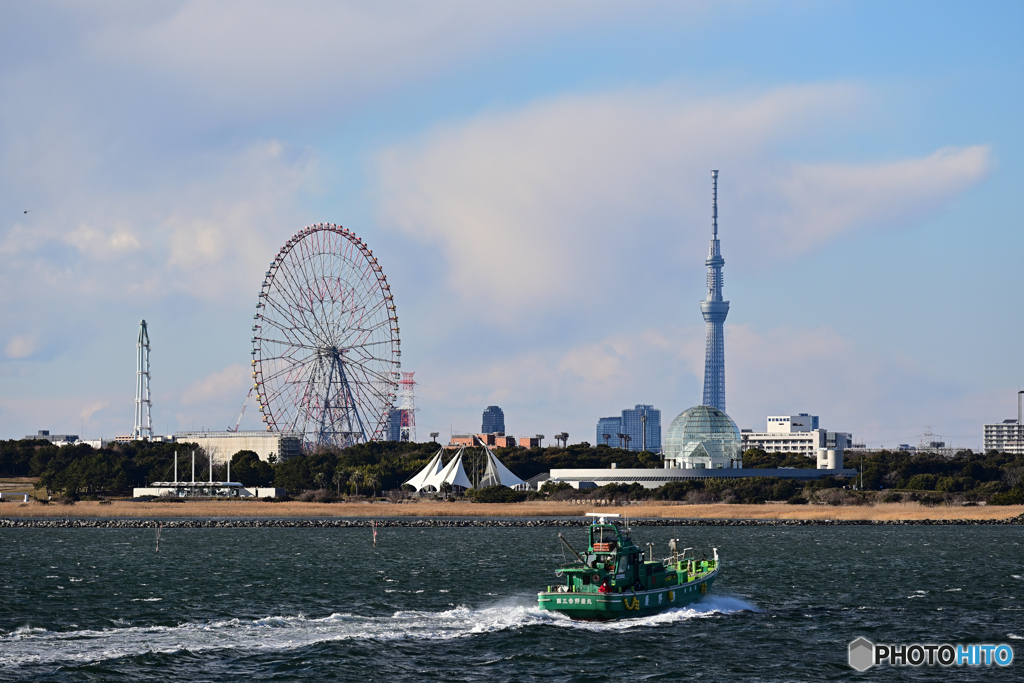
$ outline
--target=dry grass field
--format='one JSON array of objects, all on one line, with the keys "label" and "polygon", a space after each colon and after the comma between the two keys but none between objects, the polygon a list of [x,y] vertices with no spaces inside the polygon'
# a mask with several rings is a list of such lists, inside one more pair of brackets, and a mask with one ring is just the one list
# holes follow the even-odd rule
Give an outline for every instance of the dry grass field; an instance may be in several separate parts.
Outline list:
[{"label": "dry grass field", "polygon": [[850,520],[933,520],[964,519],[973,520],[1004,519],[1024,514],[1024,506],[929,507],[914,503],[880,504],[872,506],[834,506],[777,504],[747,505],[725,504],[687,505],[668,503],[643,503],[624,506],[609,505],[597,507],[566,502],[530,502],[511,504],[477,504],[461,502],[406,502],[402,503],[370,502],[325,503],[241,501],[152,502],[113,501],[108,504],[84,500],[73,505],[0,503],[0,517],[97,517],[130,518],[163,517],[167,518],[308,517],[352,517],[375,518],[404,517],[534,517],[581,516],[588,511],[617,512],[629,517],[713,519]]}]

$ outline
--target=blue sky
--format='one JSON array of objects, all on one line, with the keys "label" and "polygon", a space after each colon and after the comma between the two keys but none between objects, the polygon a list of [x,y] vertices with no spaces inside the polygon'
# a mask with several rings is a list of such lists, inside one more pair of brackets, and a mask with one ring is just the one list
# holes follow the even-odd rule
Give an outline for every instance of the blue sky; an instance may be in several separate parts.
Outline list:
[{"label": "blue sky", "polygon": [[[284,240],[312,222],[342,223],[368,242],[388,275],[401,321],[403,370],[417,372],[419,433],[477,430],[484,406],[501,404],[512,434],[569,432],[571,441],[592,441],[596,419],[644,401],[662,408],[664,422],[701,399],[704,330],[699,311],[709,230],[710,168],[720,169],[720,220],[725,270],[728,411],[741,427],[762,428],[767,414],[810,412],[873,446],[915,443],[928,427],[955,445],[979,447],[982,423],[1012,417],[1024,367],[1016,342],[1024,332],[1020,300],[1022,112],[1024,5],[1014,2],[451,3],[256,2],[5,3],[0,13],[0,438],[15,438],[42,428],[96,438],[129,432],[133,415],[135,337],[139,318],[150,323],[156,430],[228,427],[248,390],[249,330],[263,271]],[[250,405],[245,426],[260,426]]]}]

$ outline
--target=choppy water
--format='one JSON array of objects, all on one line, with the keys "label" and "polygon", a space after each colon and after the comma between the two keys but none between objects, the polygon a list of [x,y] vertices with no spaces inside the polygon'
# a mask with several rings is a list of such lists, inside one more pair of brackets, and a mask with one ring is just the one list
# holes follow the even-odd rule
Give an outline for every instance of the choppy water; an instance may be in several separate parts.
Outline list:
[{"label": "choppy water", "polygon": [[[711,595],[695,606],[640,619],[602,624],[578,623],[537,610],[535,592],[553,580],[552,568],[562,560],[555,528],[383,529],[374,550],[368,529],[214,529],[164,530],[158,555],[152,529],[0,529],[0,680],[178,680],[211,681],[240,676],[261,680],[611,681],[630,680],[824,680],[856,678],[976,680],[982,673],[996,680],[1020,680],[1024,657],[1024,527],[785,528],[637,528],[633,537],[667,552],[667,539],[676,534],[688,545],[718,547],[726,566]],[[874,669],[859,675],[846,665],[846,644],[860,635],[876,642],[1009,642],[1017,661],[1008,669]],[[568,537],[582,540],[583,530],[568,530]]]}]

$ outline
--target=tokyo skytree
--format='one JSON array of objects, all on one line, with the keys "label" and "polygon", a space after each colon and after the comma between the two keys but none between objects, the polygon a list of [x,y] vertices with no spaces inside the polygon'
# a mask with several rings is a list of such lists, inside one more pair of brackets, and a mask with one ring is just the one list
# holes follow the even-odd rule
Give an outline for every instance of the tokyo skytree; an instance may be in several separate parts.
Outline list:
[{"label": "tokyo skytree", "polygon": [[722,269],[725,259],[721,256],[718,235],[717,187],[718,171],[714,169],[711,173],[713,182],[713,203],[712,222],[713,232],[706,264],[708,269],[707,282],[707,297],[700,305],[703,317],[706,322],[706,353],[703,398],[703,405],[712,406],[726,412],[725,381],[724,336],[723,329],[729,308],[729,302],[722,299]]}]

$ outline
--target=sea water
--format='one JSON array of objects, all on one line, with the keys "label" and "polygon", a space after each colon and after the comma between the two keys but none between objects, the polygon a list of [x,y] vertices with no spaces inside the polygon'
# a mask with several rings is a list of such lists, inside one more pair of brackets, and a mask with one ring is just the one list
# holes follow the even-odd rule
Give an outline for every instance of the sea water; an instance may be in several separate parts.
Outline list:
[{"label": "sea water", "polygon": [[[69,681],[221,681],[225,679],[383,681],[708,681],[872,679],[1024,680],[1024,527],[911,527],[637,527],[633,539],[665,556],[671,536],[710,555],[716,546],[725,568],[709,595],[697,604],[648,617],[607,623],[576,622],[536,609],[536,592],[557,581],[553,569],[565,559],[554,528],[380,528],[375,548],[370,529],[163,529],[158,553],[153,529],[0,529],[0,680]],[[1016,659],[1008,668],[888,667],[857,674],[847,665],[847,643],[861,636],[878,643],[1009,643]],[[584,544],[583,529],[560,530],[578,547]]]}]

